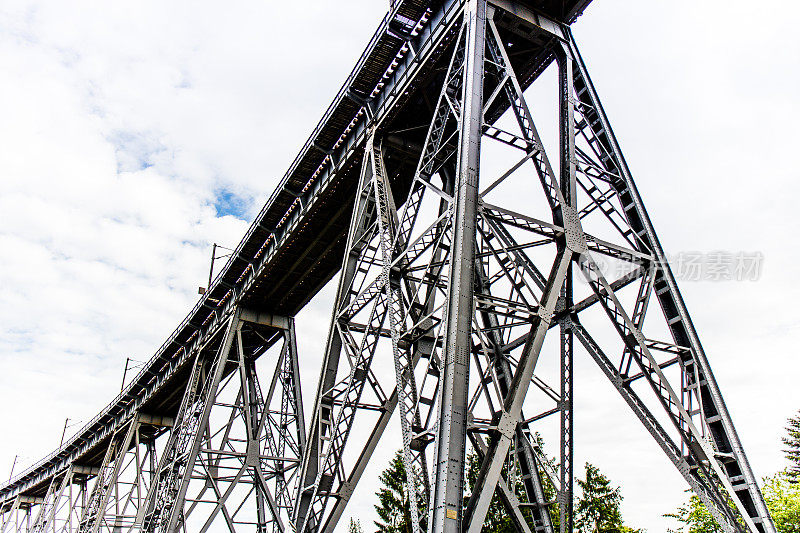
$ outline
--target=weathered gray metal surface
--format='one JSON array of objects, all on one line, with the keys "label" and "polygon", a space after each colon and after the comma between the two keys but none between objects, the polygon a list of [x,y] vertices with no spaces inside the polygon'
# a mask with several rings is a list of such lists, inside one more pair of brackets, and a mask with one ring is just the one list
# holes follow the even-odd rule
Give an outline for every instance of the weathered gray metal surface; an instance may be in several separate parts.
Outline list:
[{"label": "weathered gray metal surface", "polygon": [[[3,529],[12,523],[26,531],[207,531],[217,519],[233,532],[244,525],[276,531],[333,531],[398,405],[413,531],[480,532],[495,489],[518,531],[552,531],[556,511],[561,532],[571,531],[573,358],[577,341],[598,365],[695,492],[709,506],[726,531],[770,532],[775,530],[673,276],[568,27],[590,1],[408,0],[394,3],[358,63],[278,187],[205,295],[129,386],[64,446],[0,488]],[[342,270],[309,428],[304,425],[293,317],[338,270]],[[554,62],[558,68],[559,148],[557,174],[537,130],[523,91]],[[540,419],[560,414],[558,469],[545,457],[532,431]],[[483,142],[502,145],[514,153],[499,179],[481,179],[480,147]],[[514,209],[494,202],[494,193],[521,178],[521,191],[534,182],[541,198]],[[549,384],[537,369],[549,330],[558,328],[558,383]],[[263,390],[254,362],[281,341],[283,346]],[[592,337],[580,320],[595,309],[606,314],[603,343]],[[372,363],[386,341],[394,369],[393,379],[380,377]],[[465,504],[466,448],[471,447],[479,463],[471,493]],[[608,281],[596,262],[600,257],[626,264],[629,272]],[[617,364],[603,347],[611,335],[623,349]],[[532,390],[545,395],[549,408],[527,402]],[[621,294],[639,283],[631,308]],[[654,339],[643,333],[653,321],[661,325]],[[576,299],[575,282],[582,279],[588,293]],[[505,113],[513,126],[496,126]],[[548,501],[545,488],[555,491],[555,501]],[[123,479],[133,464],[133,482]]]}]

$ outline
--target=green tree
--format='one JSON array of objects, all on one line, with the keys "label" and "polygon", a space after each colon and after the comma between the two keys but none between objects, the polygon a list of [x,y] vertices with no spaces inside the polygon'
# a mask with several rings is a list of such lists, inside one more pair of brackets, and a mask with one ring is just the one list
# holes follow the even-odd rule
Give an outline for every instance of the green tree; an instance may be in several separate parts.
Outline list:
[{"label": "green tree", "polygon": [[361,526],[360,521],[350,518],[349,528],[348,529],[348,533],[363,533],[363,530]]},{"label": "green tree", "polygon": [[800,412],[798,416],[788,418],[788,425],[786,428],[787,436],[782,438],[783,444],[788,447],[784,450],[787,458],[790,462],[790,466],[788,471],[791,481],[796,483],[800,481]]},{"label": "green tree", "polygon": [[[375,508],[380,520],[375,522],[379,533],[412,533],[410,502],[406,480],[406,472],[402,452],[398,450],[392,459],[388,467],[382,472],[380,479],[382,486],[376,494],[378,498],[378,503]],[[422,522],[421,527],[425,530],[425,509],[421,508],[419,512]],[[419,494],[419,487],[416,488]]]},{"label": "green tree", "polygon": [[800,533],[800,486],[789,472],[783,472],[771,477],[765,478],[763,492],[768,508],[777,528],[780,533]]},{"label": "green tree", "polygon": [[[785,471],[764,479],[763,488],[763,494],[767,507],[779,533],[800,533],[800,484],[792,482],[790,474]],[[692,495],[688,503],[678,508],[676,512],[665,515],[678,521],[680,525],[675,529],[668,529],[672,533],[718,533],[722,530],[709,511],[696,495]]]},{"label": "green tree", "polygon": [[[633,529],[623,525],[620,510],[622,498],[619,488],[612,488],[607,477],[600,473],[597,468],[587,463],[586,467],[587,471],[586,480],[577,480],[577,484],[582,491],[574,506],[575,516],[573,520],[576,530],[585,533],[645,533],[641,530]],[[517,530],[507,513],[496,490],[491,501],[482,530],[483,533],[515,533]],[[522,503],[527,501],[524,484],[516,469],[510,469],[507,462],[503,469],[503,476]],[[468,485],[471,491],[477,478],[481,463],[475,453],[468,455],[468,471],[467,475]],[[555,487],[547,475],[541,475],[545,501],[555,501],[557,494]],[[549,509],[554,532],[560,530],[560,517],[558,507],[553,505]],[[558,465],[544,453],[544,443],[540,434],[536,433],[535,437],[537,445],[552,468],[558,470]],[[523,507],[522,512],[529,524],[533,524],[530,509]],[[579,522],[582,510],[585,521]],[[598,515],[600,520],[589,520]]]},{"label": "green tree", "polygon": [[668,529],[668,533],[718,533],[722,531],[721,528],[707,508],[696,495],[691,495],[689,501],[685,504],[679,507],[675,512],[663,516],[677,520],[680,524],[677,529]]},{"label": "green tree", "polygon": [[[482,529],[482,533],[514,533],[518,531],[500,499],[499,490],[495,490]],[[503,465],[502,474],[509,487],[513,490],[520,502],[528,503],[524,482],[518,468],[511,468],[512,462],[508,461]],[[468,463],[467,478],[468,493],[471,493],[478,476],[481,465],[481,461],[476,453],[472,451],[467,458]],[[549,478],[542,473],[541,478],[545,501],[553,501],[556,497],[556,490]],[[554,532],[559,530],[559,520],[558,509],[552,505],[549,509]],[[529,525],[533,523],[532,511],[523,505],[521,511]],[[539,449],[544,453],[544,442],[540,434],[536,431],[534,438]],[[555,468],[553,461],[545,455],[545,459]],[[510,452],[509,457],[514,457],[514,453]]]},{"label": "green tree", "polygon": [[575,528],[582,533],[617,533],[624,530],[620,507],[623,498],[619,487],[613,487],[610,481],[598,468],[587,462],[585,466],[585,479],[578,479],[577,484],[581,491],[581,494],[575,505]]},{"label": "green tree", "polygon": [[[483,533],[514,533],[517,531],[509,515],[508,516],[496,490],[493,496],[488,509],[482,530]],[[467,460],[468,465],[467,472],[467,482],[470,494],[473,489],[479,473],[481,465],[481,461],[476,452],[473,452],[468,455]],[[514,483],[515,492],[519,497],[522,488],[520,483]],[[503,476],[508,476],[508,469],[506,464],[503,469]]]},{"label": "green tree", "polygon": [[[576,480],[582,492],[581,497],[576,501],[575,510],[577,514],[575,525],[580,533],[644,533],[623,525],[620,512],[622,497],[619,488],[611,487],[610,481],[596,467],[586,463],[586,480]],[[380,477],[382,486],[376,494],[379,503],[375,507],[380,520],[375,522],[378,533],[411,533],[410,504],[407,491],[405,469],[402,457],[402,452],[398,451]],[[482,529],[482,533],[516,533],[517,529],[502,503],[497,490],[492,498]],[[512,468],[512,461],[507,461],[502,470],[503,477],[521,501],[526,502],[524,483],[517,468]],[[476,452],[467,455],[467,499],[477,479],[482,464]],[[542,477],[545,500],[552,501],[556,496],[555,488],[546,475]],[[559,516],[557,507],[550,507],[550,514],[555,531],[559,531]],[[351,520],[349,533],[361,533],[360,524]],[[530,525],[532,521],[530,509],[524,506],[521,511]],[[537,444],[543,450],[542,438],[536,433]],[[425,511],[421,508],[420,516],[425,518]]]}]

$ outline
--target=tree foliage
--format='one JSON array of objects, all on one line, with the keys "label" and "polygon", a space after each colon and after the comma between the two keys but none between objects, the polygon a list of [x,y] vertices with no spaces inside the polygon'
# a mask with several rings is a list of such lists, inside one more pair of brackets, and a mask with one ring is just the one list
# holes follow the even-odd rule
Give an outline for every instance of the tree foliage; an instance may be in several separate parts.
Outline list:
[{"label": "tree foliage", "polygon": [[[378,498],[378,503],[375,508],[380,520],[375,522],[378,533],[412,533],[410,502],[402,451],[397,451],[390,462],[389,466],[381,473],[380,479],[382,486],[376,494]],[[419,512],[422,530],[426,529],[426,510],[424,505],[420,505]],[[418,495],[417,500],[421,501],[419,496],[422,492],[422,486],[414,487]]]},{"label": "tree foliage", "polygon": [[[788,419],[787,434],[782,440],[787,458],[791,464],[788,469],[764,480],[762,493],[769,512],[775,522],[777,530],[781,533],[800,533],[800,472],[800,412],[798,415]],[[678,528],[667,530],[673,533],[717,533],[723,531],[710,512],[696,495],[692,495],[687,503],[678,508],[675,512],[663,516],[675,519],[679,524]]]},{"label": "tree foliage", "polygon": [[688,502],[678,508],[675,512],[663,516],[677,520],[680,524],[677,529],[668,529],[668,533],[720,533],[722,530],[708,509],[696,495],[691,495]]},{"label": "tree foliage", "polygon": [[405,466],[403,460],[402,452],[398,451],[392,459],[388,467],[382,472],[380,479],[382,486],[376,494],[378,498],[378,503],[375,508],[380,520],[375,522],[378,533],[411,533],[412,529],[411,524],[410,502],[407,490]]},{"label": "tree foliage", "polygon": [[787,447],[784,451],[790,463],[788,474],[791,480],[796,483],[800,482],[800,412],[798,415],[788,419],[788,426],[786,427],[787,435],[781,439],[783,443]]},{"label": "tree foliage", "polygon": [[[622,497],[620,488],[612,486],[608,478],[595,467],[587,462],[586,467],[585,480],[576,480],[580,493],[575,500],[573,521],[576,531],[583,533],[643,533],[642,530],[633,529],[624,525],[621,514]],[[493,497],[482,529],[483,533],[513,533],[517,532],[496,491]],[[527,501],[523,482],[517,472],[506,464],[503,470],[503,475],[522,503]],[[474,486],[480,467],[480,462],[477,455],[471,454],[469,458],[468,480],[470,489]],[[545,500],[552,501],[556,499],[556,490],[548,477],[543,475],[542,484]],[[549,509],[554,531],[558,531],[560,519],[558,508],[554,506]],[[541,436],[537,433],[535,437],[540,450],[545,448]],[[523,512],[530,525],[532,522],[529,509],[523,508]],[[555,469],[558,465],[546,458]]]},{"label": "tree foliage", "polygon": [[[792,483],[789,472],[785,471],[772,476],[765,478],[762,492],[768,509],[775,522],[776,528],[779,533],[800,533],[800,484]],[[722,530],[709,511],[697,496],[692,495],[688,503],[678,508],[678,510],[665,516],[677,520],[680,524],[677,529],[670,529],[670,533],[718,533]]]},{"label": "tree foliage", "polygon": [[624,527],[620,509],[622,500],[620,487],[613,487],[609,479],[593,465],[587,462],[585,466],[585,479],[577,479],[577,484],[582,492],[576,503],[574,523],[576,530],[582,533],[615,533],[623,531]]},{"label": "tree foliage", "polygon": [[[496,490],[493,496],[483,524],[482,533],[516,533],[517,530],[505,509]],[[467,483],[470,493],[474,487],[481,467],[481,461],[477,454],[473,452],[468,455]],[[520,477],[509,472],[508,463],[502,468],[503,476],[513,489],[517,495],[523,502],[524,487]],[[528,518],[529,510],[523,510],[523,514]]]},{"label": "tree foliage", "polygon": [[[619,487],[613,487],[608,478],[592,465],[587,462],[585,479],[576,480],[581,491],[574,504],[575,515],[574,522],[577,531],[581,533],[643,533],[623,525],[620,508],[622,497]],[[376,494],[378,502],[375,507],[380,520],[375,522],[378,533],[412,533],[411,517],[402,452],[398,451],[380,477],[382,486]],[[492,498],[481,533],[516,533],[517,529],[505,508],[496,489]],[[527,502],[524,483],[518,469],[511,459],[503,466],[502,474],[507,484],[515,493],[521,502]],[[467,455],[467,499],[475,485],[482,463],[476,452]],[[556,499],[556,490],[547,476],[541,476],[545,500],[552,501]],[[555,506],[549,509],[555,532],[559,530],[559,510]],[[349,533],[361,533],[360,524],[351,520]],[[532,524],[531,510],[523,506],[521,510],[528,523]],[[538,445],[543,448],[541,437],[536,433]],[[424,509],[420,509],[420,516],[425,517]],[[552,461],[550,466],[557,467]]]},{"label": "tree foliage", "polygon": [[348,533],[363,533],[363,530],[361,526],[360,521],[351,518],[349,524]]},{"label": "tree foliage", "polygon": [[784,472],[765,479],[763,492],[769,511],[775,522],[777,530],[781,533],[800,533],[800,484],[792,481],[791,473]]}]

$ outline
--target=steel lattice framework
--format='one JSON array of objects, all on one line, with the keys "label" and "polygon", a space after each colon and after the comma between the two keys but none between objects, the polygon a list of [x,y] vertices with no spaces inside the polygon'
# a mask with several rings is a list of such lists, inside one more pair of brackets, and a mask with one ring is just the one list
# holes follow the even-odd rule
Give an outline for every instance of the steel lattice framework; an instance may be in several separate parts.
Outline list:
[{"label": "steel lattice framework", "polygon": [[[0,488],[1,531],[156,532],[227,530],[333,532],[393,415],[399,420],[412,531],[478,533],[495,494],[520,532],[572,531],[574,356],[582,351],[589,355],[726,532],[776,532],[673,275],[569,28],[590,1],[409,0],[395,2],[329,110],[221,273],[189,315],[124,392],[61,448]],[[304,423],[294,316],[338,270],[340,274],[311,419]],[[549,155],[525,93],[550,64],[557,70],[558,143]],[[556,459],[546,457],[536,428],[549,423],[560,434]],[[476,458],[472,489],[467,491],[468,449]]]}]

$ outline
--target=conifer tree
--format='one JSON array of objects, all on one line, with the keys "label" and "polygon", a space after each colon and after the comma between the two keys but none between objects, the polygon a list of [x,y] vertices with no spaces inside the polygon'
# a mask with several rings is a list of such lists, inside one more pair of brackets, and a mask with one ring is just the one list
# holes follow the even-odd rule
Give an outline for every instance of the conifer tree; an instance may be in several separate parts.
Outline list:
[{"label": "conifer tree", "polygon": [[575,528],[582,533],[606,533],[623,531],[623,523],[620,509],[622,497],[619,487],[613,487],[610,481],[598,468],[587,462],[585,466],[585,480],[578,479],[577,483],[582,492],[575,508]]},{"label": "conifer tree", "polygon": [[[515,533],[517,530],[501,501],[496,491],[491,500],[490,505],[484,520],[482,532],[489,533]],[[481,464],[481,460],[474,451],[467,456],[468,467],[467,472],[467,481],[470,494],[477,479]],[[525,491],[521,486],[515,486],[515,491],[518,497]],[[509,473],[506,465],[503,469],[504,478]]]},{"label": "conifer tree", "polygon": [[787,472],[793,482],[796,483],[800,482],[800,412],[798,415],[788,419],[788,425],[786,428],[787,436],[782,439],[784,445],[788,447],[785,450],[786,457],[789,461],[790,465]]},{"label": "conifer tree", "polygon": [[351,518],[348,530],[348,533],[363,533],[363,530],[361,526],[360,521],[356,520],[353,518]]},{"label": "conifer tree", "polygon": [[[376,494],[378,498],[378,503],[375,508],[380,520],[375,522],[378,533],[412,533],[410,502],[407,485],[405,465],[403,459],[402,451],[397,451],[389,465],[381,474],[380,479],[382,486]],[[419,514],[423,531],[426,524],[424,507],[420,506]],[[418,493],[422,487],[416,487]]]}]

